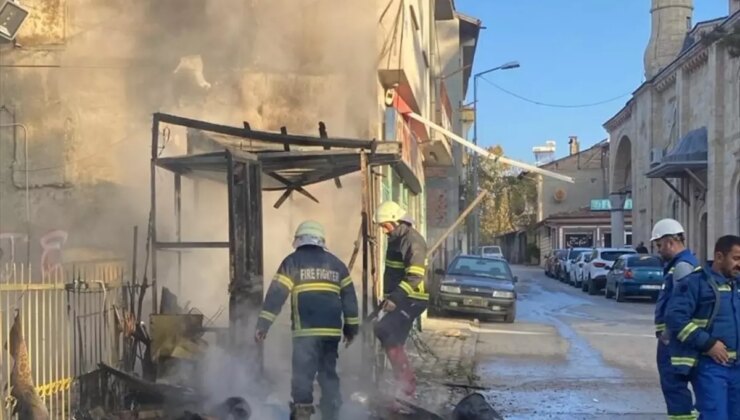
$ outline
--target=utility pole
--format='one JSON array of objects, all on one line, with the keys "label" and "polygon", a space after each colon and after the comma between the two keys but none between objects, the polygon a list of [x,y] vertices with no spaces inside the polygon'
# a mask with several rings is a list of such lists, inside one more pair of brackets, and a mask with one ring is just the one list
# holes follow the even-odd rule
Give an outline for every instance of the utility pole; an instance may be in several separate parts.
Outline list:
[{"label": "utility pole", "polygon": [[[473,93],[474,115],[474,127],[473,142],[476,146],[478,143],[478,116],[477,112],[478,106],[477,90],[478,82],[478,78],[486,74],[499,70],[506,70],[520,67],[519,62],[513,61],[494,68],[489,69],[474,75],[473,80],[474,89]],[[480,208],[476,207],[473,214],[472,245],[471,253],[477,253],[479,248],[480,228]],[[468,197],[476,197],[479,192],[479,155],[474,153],[472,163],[472,175],[473,189],[472,194]]]}]

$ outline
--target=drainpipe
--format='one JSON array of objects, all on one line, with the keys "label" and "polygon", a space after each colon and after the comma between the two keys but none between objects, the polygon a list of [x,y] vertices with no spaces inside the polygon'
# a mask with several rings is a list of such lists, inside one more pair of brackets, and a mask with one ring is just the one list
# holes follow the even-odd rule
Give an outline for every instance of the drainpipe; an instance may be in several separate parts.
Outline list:
[{"label": "drainpipe", "polygon": [[[27,245],[27,263],[30,263],[31,250],[30,213],[30,199],[29,182],[28,159],[28,131],[26,125],[14,122],[10,124],[0,124],[0,128],[19,128],[23,131],[24,141],[25,179],[25,202]],[[11,181],[14,187],[19,190],[23,189],[23,186],[17,184],[15,177],[15,170],[14,166],[17,165],[17,149],[16,151],[17,142],[14,141],[14,149],[13,160],[11,164]],[[15,114],[11,113],[8,109],[3,106],[2,108],[12,115],[14,121],[15,121]]]}]

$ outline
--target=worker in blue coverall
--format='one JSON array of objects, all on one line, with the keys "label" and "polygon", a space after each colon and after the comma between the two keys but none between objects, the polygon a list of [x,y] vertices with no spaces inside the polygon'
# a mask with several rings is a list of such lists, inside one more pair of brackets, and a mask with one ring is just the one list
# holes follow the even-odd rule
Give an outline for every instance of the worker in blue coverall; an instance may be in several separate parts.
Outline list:
[{"label": "worker in blue coverall", "polygon": [[676,281],[666,313],[668,328],[675,332],[678,341],[674,358],[677,366],[683,365],[692,370],[694,388],[700,419],[713,420],[731,420],[740,419],[740,364],[737,358],[737,352],[740,348],[740,289],[737,284],[740,279],[740,237],[733,235],[720,237],[715,245],[714,258],[711,268],[698,269],[688,276]]},{"label": "worker in blue coverall", "polygon": [[656,223],[652,231],[651,239],[664,262],[664,277],[663,286],[658,298],[655,310],[655,318],[656,336],[658,340],[656,357],[661,387],[670,420],[684,420],[695,419],[692,394],[688,387],[690,375],[677,372],[672,366],[669,344],[673,335],[666,326],[665,319],[665,311],[672,294],[674,282],[692,273],[699,264],[697,260],[685,246],[684,229],[680,223],[673,219],[662,219]]},{"label": "worker in blue coverall", "polygon": [[264,340],[270,327],[279,314],[284,303],[291,296],[293,342],[291,395],[292,399],[290,420],[309,420],[313,412],[313,384],[316,377],[321,388],[320,410],[322,420],[337,420],[341,403],[340,384],[336,370],[339,340],[344,336],[347,347],[358,333],[359,325],[357,297],[347,266],[325,248],[325,235],[323,226],[313,221],[306,221],[297,228],[293,244],[295,251],[284,259],[270,285],[257,321],[255,339],[258,343]]}]

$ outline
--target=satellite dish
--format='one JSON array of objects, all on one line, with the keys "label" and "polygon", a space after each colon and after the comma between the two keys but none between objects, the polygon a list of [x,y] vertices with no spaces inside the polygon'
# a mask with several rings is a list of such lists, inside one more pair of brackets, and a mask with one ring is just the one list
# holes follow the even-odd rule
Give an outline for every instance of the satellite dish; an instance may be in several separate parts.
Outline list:
[{"label": "satellite dish", "polygon": [[561,202],[564,201],[567,195],[565,190],[561,188],[557,190],[556,190],[553,196],[555,201],[557,202]]}]

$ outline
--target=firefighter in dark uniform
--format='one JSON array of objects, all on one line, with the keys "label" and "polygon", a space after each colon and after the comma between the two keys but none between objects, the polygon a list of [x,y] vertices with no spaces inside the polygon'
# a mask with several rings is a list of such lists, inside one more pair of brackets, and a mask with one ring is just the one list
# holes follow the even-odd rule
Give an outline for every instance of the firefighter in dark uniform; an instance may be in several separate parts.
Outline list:
[{"label": "firefighter in dark uniform", "polygon": [[421,234],[412,226],[403,209],[395,202],[389,201],[381,204],[377,209],[375,220],[389,237],[385,260],[384,283],[384,314],[375,326],[375,332],[391,364],[395,378],[400,387],[399,391],[405,396],[413,398],[416,391],[416,376],[405,351],[405,343],[415,320],[426,310],[429,297],[425,289],[425,278],[427,245]]},{"label": "firefighter in dark uniform", "polygon": [[291,420],[308,420],[313,413],[313,384],[316,377],[321,388],[322,397],[319,405],[323,420],[336,420],[341,403],[340,384],[336,369],[340,339],[344,336],[346,345],[350,344],[358,332],[359,326],[357,297],[347,266],[335,256],[326,250],[324,229],[318,222],[306,221],[297,228],[293,245],[296,251],[284,259],[270,285],[257,322],[255,338],[258,343],[264,340],[271,325],[278,316],[285,301],[291,296],[293,343],[291,397]]}]

